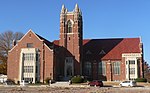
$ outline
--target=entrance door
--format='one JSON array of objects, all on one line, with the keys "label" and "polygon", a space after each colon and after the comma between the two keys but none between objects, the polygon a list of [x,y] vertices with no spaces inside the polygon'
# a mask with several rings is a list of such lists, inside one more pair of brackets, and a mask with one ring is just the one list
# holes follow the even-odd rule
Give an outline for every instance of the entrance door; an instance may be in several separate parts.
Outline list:
[{"label": "entrance door", "polygon": [[65,62],[65,77],[69,77],[68,78],[74,75],[74,71],[73,62],[73,57],[66,57]]}]

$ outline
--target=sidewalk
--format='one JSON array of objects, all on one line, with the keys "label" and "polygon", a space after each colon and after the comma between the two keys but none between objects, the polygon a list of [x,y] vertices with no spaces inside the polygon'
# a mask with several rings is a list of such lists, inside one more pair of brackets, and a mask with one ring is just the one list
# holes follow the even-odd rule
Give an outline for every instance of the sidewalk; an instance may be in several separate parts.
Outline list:
[{"label": "sidewalk", "polygon": [[71,84],[68,82],[58,82],[48,85],[48,87],[90,87],[88,85],[76,84]]}]

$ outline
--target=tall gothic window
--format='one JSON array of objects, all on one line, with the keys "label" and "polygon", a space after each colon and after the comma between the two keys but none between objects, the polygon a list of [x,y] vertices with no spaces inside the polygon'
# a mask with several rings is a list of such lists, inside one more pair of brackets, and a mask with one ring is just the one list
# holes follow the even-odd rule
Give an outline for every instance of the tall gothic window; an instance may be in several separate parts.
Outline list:
[{"label": "tall gothic window", "polygon": [[120,75],[120,62],[114,62],[113,65],[113,70],[115,71],[113,71],[115,75]]},{"label": "tall gothic window", "polygon": [[84,67],[85,71],[86,76],[87,75],[91,75],[91,63],[90,62],[86,62],[85,65],[85,69]]},{"label": "tall gothic window", "polygon": [[72,22],[69,20],[67,24],[68,28],[68,32],[67,30],[68,33],[72,33]]},{"label": "tall gothic window", "polygon": [[101,75],[106,75],[106,66],[105,62],[99,62],[98,69],[98,74]]}]

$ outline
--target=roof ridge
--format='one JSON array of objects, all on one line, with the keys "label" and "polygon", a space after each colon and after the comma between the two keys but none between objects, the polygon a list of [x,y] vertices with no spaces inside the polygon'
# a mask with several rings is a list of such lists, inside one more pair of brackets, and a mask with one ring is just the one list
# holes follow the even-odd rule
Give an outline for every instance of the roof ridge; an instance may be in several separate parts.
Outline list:
[{"label": "roof ridge", "polygon": [[113,39],[139,39],[139,37],[135,37],[127,38],[129,37],[125,38],[120,38],[122,37],[118,38],[104,38],[92,39],[82,39],[85,40],[103,40],[106,39],[104,40]]}]

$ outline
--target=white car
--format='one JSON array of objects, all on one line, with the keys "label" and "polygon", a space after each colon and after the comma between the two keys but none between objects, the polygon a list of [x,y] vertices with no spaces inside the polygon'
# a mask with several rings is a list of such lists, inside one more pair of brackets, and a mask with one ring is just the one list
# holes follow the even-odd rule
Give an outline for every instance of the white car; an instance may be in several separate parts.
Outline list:
[{"label": "white car", "polygon": [[119,84],[121,87],[124,86],[133,87],[137,85],[135,81],[124,81]]}]

